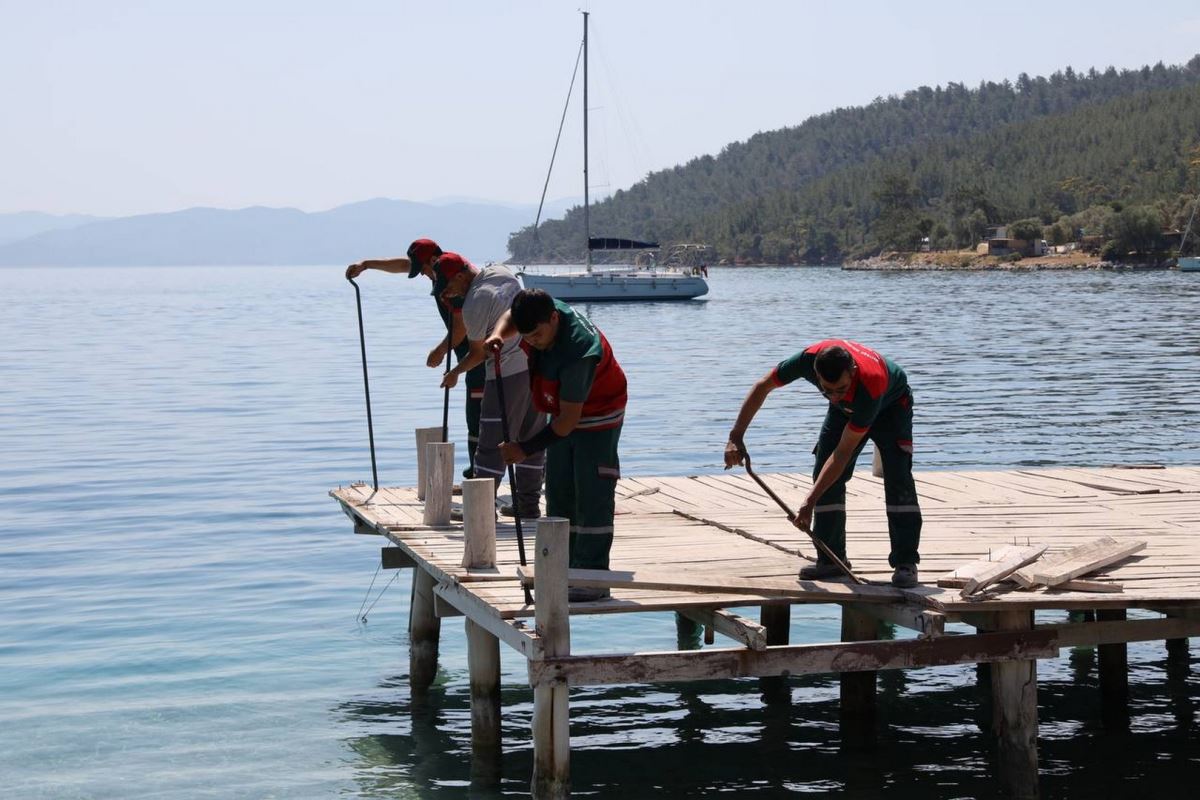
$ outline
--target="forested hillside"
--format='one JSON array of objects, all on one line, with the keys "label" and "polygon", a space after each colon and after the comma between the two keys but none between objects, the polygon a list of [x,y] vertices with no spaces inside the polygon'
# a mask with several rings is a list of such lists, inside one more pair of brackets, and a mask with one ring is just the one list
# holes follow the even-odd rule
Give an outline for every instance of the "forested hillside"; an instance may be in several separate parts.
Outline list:
[{"label": "forested hillside", "polygon": [[[1043,225],[1096,222],[1089,209],[1153,206],[1164,224],[1172,224],[1187,203],[1183,195],[1196,192],[1200,153],[1200,59],[1199,55],[1183,66],[1157,65],[1136,70],[1077,73],[1068,68],[1047,78],[1021,75],[1016,83],[984,83],[972,90],[958,83],[935,88],[924,87],[859,108],[839,109],[786,129],[765,133],[726,147],[718,157],[706,156],[655,174],[591,208],[592,235],[656,239],[665,245],[682,241],[711,243],[722,258],[771,263],[819,263],[912,247],[925,235],[941,247],[968,246],[979,240],[987,226],[1036,217]],[[532,225],[509,238],[515,261],[578,261],[582,258],[583,212],[576,207],[561,220],[543,222],[534,238]]]}]

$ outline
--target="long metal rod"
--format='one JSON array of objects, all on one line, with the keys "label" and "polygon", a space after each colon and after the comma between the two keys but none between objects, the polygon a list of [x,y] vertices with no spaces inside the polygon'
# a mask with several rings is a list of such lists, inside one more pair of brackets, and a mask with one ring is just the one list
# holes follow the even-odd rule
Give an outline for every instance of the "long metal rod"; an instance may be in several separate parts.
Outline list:
[{"label": "long metal rod", "polygon": [[580,49],[577,53],[577,58],[569,87],[568,93],[555,142],[549,167],[540,200],[533,230],[534,239],[538,239],[538,229],[550,178],[552,174],[561,137],[567,114],[569,109],[569,105],[582,54],[582,43]]},{"label": "long metal rod", "polygon": [[[819,539],[809,530],[804,530],[814,545],[820,552],[840,569],[853,583],[864,585],[869,582],[855,575],[847,565],[823,542]],[[753,471],[748,453],[743,453],[744,465],[747,473],[781,508],[787,515],[789,522],[794,522],[797,516],[782,499],[762,480]]]},{"label": "long metal rod", "polygon": [[[513,464],[507,464],[507,471],[512,499],[512,505],[517,536],[519,561],[521,566],[527,566],[517,488],[515,480],[515,468]],[[510,441],[510,432],[504,395],[501,366],[501,347],[493,350],[492,356],[494,363],[495,381],[504,441]],[[529,586],[524,586],[525,604],[532,605],[534,601]]]},{"label": "long metal rod", "polygon": [[[444,401],[442,427],[442,437],[441,441],[444,443],[449,442],[448,433],[448,420],[449,408],[450,388],[447,386],[444,391]],[[445,370],[444,375],[448,375],[451,369],[452,333],[448,330],[446,342],[447,349],[445,359]]]},{"label": "long metal rod", "polygon": [[370,396],[363,316],[361,304],[361,295],[358,284],[351,278],[347,278],[355,289],[358,319],[363,375],[369,438],[374,490],[378,492],[378,481],[376,457],[373,433],[373,425]]},{"label": "long metal rod", "polygon": [[582,11],[584,28],[583,37],[583,131],[584,138],[583,149],[585,244],[585,257],[586,271],[590,273],[592,269],[592,258],[590,244],[590,220],[588,162],[588,37],[588,22],[589,12]]}]

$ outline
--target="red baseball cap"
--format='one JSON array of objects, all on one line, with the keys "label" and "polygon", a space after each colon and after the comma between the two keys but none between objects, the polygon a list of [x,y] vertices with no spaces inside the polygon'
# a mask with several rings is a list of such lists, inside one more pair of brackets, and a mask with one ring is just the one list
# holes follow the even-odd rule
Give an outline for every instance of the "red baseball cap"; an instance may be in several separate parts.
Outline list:
[{"label": "red baseball cap", "polygon": [[421,273],[424,262],[434,257],[442,255],[442,250],[436,242],[427,238],[421,238],[412,242],[407,251],[407,256],[411,263],[409,275],[410,280]]}]

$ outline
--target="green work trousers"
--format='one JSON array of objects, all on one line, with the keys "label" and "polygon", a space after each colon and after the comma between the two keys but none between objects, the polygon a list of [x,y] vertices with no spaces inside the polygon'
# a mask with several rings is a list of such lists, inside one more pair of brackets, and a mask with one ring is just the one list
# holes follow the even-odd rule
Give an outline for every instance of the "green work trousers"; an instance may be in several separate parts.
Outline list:
[{"label": "green work trousers", "polygon": [[[920,563],[918,551],[922,519],[912,471],[912,400],[910,392],[898,402],[881,411],[853,455],[843,474],[818,500],[814,510],[812,526],[814,535],[842,559],[846,560],[846,484],[851,477],[858,455],[869,439],[879,447],[884,473],[886,511],[891,550],[889,556],[891,566]],[[847,423],[847,417],[832,405],[827,412],[815,452],[816,458],[813,476],[814,482],[826,461],[835,450]],[[819,554],[817,563],[826,563],[827,559]]]},{"label": "green work trousers", "polygon": [[547,448],[545,491],[547,516],[567,518],[570,522],[569,567],[608,570],[614,531],[615,491],[619,473],[618,444],[622,426],[600,430],[576,430]]}]

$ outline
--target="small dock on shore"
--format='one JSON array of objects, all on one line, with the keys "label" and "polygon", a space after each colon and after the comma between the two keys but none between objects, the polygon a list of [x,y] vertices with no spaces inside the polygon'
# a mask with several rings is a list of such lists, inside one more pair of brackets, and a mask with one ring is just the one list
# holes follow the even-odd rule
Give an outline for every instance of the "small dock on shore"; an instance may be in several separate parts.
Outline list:
[{"label": "small dock on shore", "polygon": [[[882,480],[863,470],[848,484],[848,554],[855,572],[870,583],[797,580],[797,571],[816,556],[811,544],[743,472],[683,477],[624,477],[617,487],[616,535],[610,572],[567,570],[567,521],[549,518],[524,523],[529,568],[521,571],[515,527],[507,519],[495,520],[489,481],[464,481],[464,522],[449,522],[451,456],[432,460],[423,501],[415,488],[378,488],[359,483],[330,492],[360,533],[384,536],[383,567],[414,569],[410,627],[410,680],[415,692],[428,688],[436,672],[441,619],[465,616],[471,689],[472,749],[485,762],[500,751],[499,643],[503,642],[527,658],[533,695],[534,797],[563,797],[569,793],[569,688],[573,686],[756,677],[784,685],[789,675],[840,673],[842,726],[847,736],[874,726],[877,670],[989,663],[999,775],[1014,798],[1038,796],[1036,662],[1074,646],[1097,646],[1103,705],[1117,714],[1128,711],[1127,643],[1163,640],[1171,657],[1187,661],[1188,638],[1200,635],[1200,468],[1078,468],[916,473],[923,514],[921,586],[907,591],[891,587]],[[570,647],[570,615],[673,611],[705,630],[708,645],[720,634],[724,645],[665,652],[582,653]],[[836,603],[842,610],[841,642],[792,645],[788,640],[792,604]],[[1044,568],[1025,567],[967,593],[953,575],[981,575],[979,561],[998,564],[1022,548],[1045,543]],[[1046,589],[1046,575],[1056,564],[1065,576],[1072,565],[1062,554],[1083,552],[1101,537],[1120,558]],[[812,482],[806,474],[760,475],[782,497],[797,504]],[[570,604],[567,584],[611,587],[611,599]],[[879,634],[882,621],[917,631],[913,638],[885,639]],[[1070,619],[1035,620],[1035,611],[1081,611]],[[757,620],[727,610],[760,607]],[[1129,618],[1130,608],[1158,612]],[[537,602],[525,600],[530,585]]]}]

